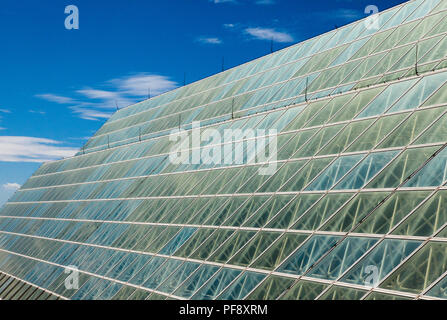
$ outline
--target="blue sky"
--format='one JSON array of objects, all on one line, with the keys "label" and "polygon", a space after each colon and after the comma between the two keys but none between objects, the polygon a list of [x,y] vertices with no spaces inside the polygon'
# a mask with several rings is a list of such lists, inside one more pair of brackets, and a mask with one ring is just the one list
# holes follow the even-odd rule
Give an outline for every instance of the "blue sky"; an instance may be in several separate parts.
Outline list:
[{"label": "blue sky", "polygon": [[[127,0],[116,1],[108,0],[1,0],[0,8],[0,206],[43,162],[73,155],[102,124],[118,106],[123,107],[144,99],[149,85],[153,96],[183,84],[185,73],[187,83],[220,72],[223,58],[226,69],[269,53],[273,38],[275,51],[367,16],[363,12],[367,5],[373,4],[383,10],[403,2],[391,0],[353,0],[309,1],[287,0],[167,0],[159,1]],[[64,23],[67,16],[64,11],[69,4],[79,8],[79,30],[66,30]]]}]

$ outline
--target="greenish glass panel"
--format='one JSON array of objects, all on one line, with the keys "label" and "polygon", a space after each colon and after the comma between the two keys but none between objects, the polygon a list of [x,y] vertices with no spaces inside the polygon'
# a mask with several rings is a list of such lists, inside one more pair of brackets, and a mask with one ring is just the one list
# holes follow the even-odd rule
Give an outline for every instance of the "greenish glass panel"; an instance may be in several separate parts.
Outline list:
[{"label": "greenish glass panel", "polygon": [[166,262],[167,258],[156,257],[152,257],[139,271],[135,273],[135,274],[129,281],[130,283],[141,286],[146,280],[150,278],[150,277],[162,264]]},{"label": "greenish glass panel", "polygon": [[381,140],[403,120],[409,115],[407,114],[399,114],[381,118],[365,131],[345,152],[351,152],[367,150],[373,149]]},{"label": "greenish glass panel", "polygon": [[334,116],[334,118],[330,121],[334,123],[353,119],[356,115],[378,95],[387,87],[382,86],[384,87],[380,87],[364,90],[360,92],[349,102],[347,106]]},{"label": "greenish glass panel", "polygon": [[266,204],[252,215],[250,219],[246,221],[243,225],[243,227],[254,227],[259,228],[264,226],[265,224],[282,211],[282,209],[295,197],[292,195],[274,195]]},{"label": "greenish glass panel", "polygon": [[347,204],[332,218],[321,228],[325,231],[342,232],[347,232],[354,229],[360,222],[390,194],[387,192],[363,192],[359,194]]},{"label": "greenish glass panel", "polygon": [[167,279],[168,279],[170,275],[174,273],[174,271],[182,265],[183,261],[181,260],[172,259],[168,259],[166,263],[161,266],[157,271],[153,273],[151,277],[147,280],[146,280],[142,286],[151,289],[155,289],[162,283]]},{"label": "greenish glass panel", "polygon": [[412,80],[402,81],[390,85],[367,106],[356,118],[360,118],[372,116],[381,114],[393,105],[406,91],[416,83],[416,80]]},{"label": "greenish glass panel", "polygon": [[[168,217],[166,220],[173,224],[186,224],[203,210],[210,203],[212,198],[191,198],[192,201],[189,201],[190,205],[181,209],[178,206],[175,210],[171,212],[169,220]],[[177,210],[183,213],[177,215],[175,214]],[[181,199],[179,202],[181,203]]]},{"label": "greenish glass panel", "polygon": [[344,156],[340,157],[328,166],[305,190],[309,191],[324,190],[330,190],[339,180],[345,176],[345,174],[364,158],[365,154],[355,154],[357,155]]},{"label": "greenish glass panel", "polygon": [[165,200],[158,201],[156,200],[145,200],[141,202],[141,203],[132,213],[126,220],[128,221],[141,222],[145,222],[149,220],[151,215],[153,214],[155,210],[157,205],[161,205]]},{"label": "greenish glass panel", "polygon": [[164,233],[159,236],[155,241],[150,244],[149,245],[146,249],[147,252],[155,252],[153,253],[160,251],[162,247],[166,245],[168,241],[172,239],[180,230],[180,228],[178,227],[168,227],[164,232]]},{"label": "greenish glass panel", "polygon": [[212,235],[199,246],[199,248],[194,251],[190,256],[191,259],[206,260],[219,246],[231,236],[235,232],[232,230],[216,230]]},{"label": "greenish glass panel", "polygon": [[361,135],[364,130],[369,127],[369,125],[373,123],[374,120],[370,119],[366,119],[368,120],[357,121],[350,123],[344,127],[344,129],[336,136],[334,140],[323,148],[318,154],[319,155],[337,154],[340,153],[356,139]]},{"label": "greenish glass panel", "polygon": [[446,72],[442,73],[438,73],[433,75],[423,77],[420,81],[399,100],[388,112],[394,112],[408,109],[417,108],[430,96],[444,84],[447,79],[447,73]]},{"label": "greenish glass panel", "polygon": [[255,236],[256,232],[250,231],[237,231],[225,242],[223,244],[212,256],[207,259],[209,261],[221,263],[227,263],[228,260],[246,244]]},{"label": "greenish glass panel", "polygon": [[442,142],[446,142],[447,140],[447,126],[445,125],[447,117],[446,113],[440,119],[436,120],[436,122],[423,133],[419,138],[415,140],[412,144],[416,145],[421,144],[437,143]]},{"label": "greenish glass panel", "polygon": [[317,128],[297,132],[296,135],[288,141],[288,142],[282,149],[278,149],[278,154],[277,158],[278,160],[287,159],[291,158],[296,151],[302,147],[319,129]]},{"label": "greenish glass panel", "polygon": [[163,295],[154,293],[153,293],[147,298],[145,299],[148,300],[158,300],[156,301],[162,300],[166,300],[167,297]]},{"label": "greenish glass panel", "polygon": [[438,231],[440,232],[436,234],[436,237],[443,238],[447,238],[447,228],[445,227],[440,230],[442,231]]},{"label": "greenish glass panel", "polygon": [[193,300],[213,300],[242,272],[239,270],[223,268],[190,298]]},{"label": "greenish glass panel", "polygon": [[[445,57],[444,51],[445,53],[447,46],[447,38],[443,37],[441,41],[440,41],[426,54],[420,59],[418,63],[422,65],[422,64],[440,59],[446,58]],[[436,69],[440,69],[440,67],[436,67]]]},{"label": "greenish glass panel", "polygon": [[159,252],[159,254],[168,255],[173,255],[178,249],[182,247],[197,230],[197,228],[186,227],[182,229],[181,229],[179,233],[164,246]]},{"label": "greenish glass panel", "polygon": [[413,21],[413,22],[406,24],[400,25],[395,28],[394,29],[393,33],[378,46],[375,51],[378,52],[395,47],[397,43],[407,35],[415,27],[418,22],[417,21]]},{"label": "greenish glass panel", "polygon": [[427,197],[432,192],[428,191],[399,191],[395,193],[382,204],[365,219],[360,224],[354,231],[360,233],[379,234],[386,234]]},{"label": "greenish glass panel", "polygon": [[364,300],[377,300],[381,301],[388,300],[414,300],[412,299],[407,297],[394,295],[377,292],[373,292],[367,296]]},{"label": "greenish glass panel", "polygon": [[151,293],[152,292],[141,290],[143,289],[136,289],[133,294],[129,297],[128,296],[127,300],[145,300]]},{"label": "greenish glass panel", "polygon": [[300,280],[291,288],[279,299],[284,300],[314,300],[324,289],[329,286],[326,284],[308,281],[304,280]]},{"label": "greenish glass panel", "polygon": [[339,112],[345,105],[349,101],[353,98],[354,94],[347,94],[332,99],[329,103],[327,103],[324,108],[306,125],[310,127],[322,125],[326,123],[333,117],[335,113]]},{"label": "greenish glass panel", "polygon": [[253,216],[257,216],[258,212],[262,210],[264,204],[269,202],[270,196],[253,196],[240,207],[227,219],[221,225],[235,226],[239,226],[244,224]]},{"label": "greenish glass panel", "polygon": [[320,149],[326,145],[344,126],[343,124],[338,124],[340,125],[336,125],[323,128],[300,149],[292,156],[295,158],[308,157],[316,155]]},{"label": "greenish glass panel", "polygon": [[283,229],[289,229],[302,214],[312,207],[315,202],[323,196],[319,194],[300,194],[292,201],[275,217],[266,225],[266,228]]},{"label": "greenish glass panel", "polygon": [[443,10],[447,8],[447,3],[443,2],[445,1],[440,1],[439,4],[430,12],[433,13],[438,12]]},{"label": "greenish glass panel", "polygon": [[123,244],[123,247],[131,249],[138,251],[144,251],[148,250],[149,246],[162,234],[167,231],[167,227],[156,226],[148,228],[144,226],[137,226],[138,228],[128,239],[128,241]]},{"label": "greenish glass panel", "polygon": [[267,275],[259,273],[253,272],[247,272],[242,273],[244,274],[238,278],[235,282],[218,297],[218,300],[241,300],[245,298]]},{"label": "greenish glass panel", "polygon": [[158,286],[157,290],[162,292],[171,293],[182,283],[201,266],[199,265],[201,264],[187,261],[181,266],[165,281]]},{"label": "greenish glass panel", "polygon": [[231,194],[236,193],[236,192],[242,185],[244,183],[248,180],[253,176],[259,174],[257,166],[248,166],[250,167],[245,167],[240,169],[237,175],[236,175],[223,187],[219,190],[218,194]]},{"label": "greenish glass panel", "polygon": [[364,186],[398,154],[398,151],[389,151],[383,152],[373,153],[369,155],[359,164],[344,178],[334,187],[335,190],[339,190],[358,189]]},{"label": "greenish glass panel", "polygon": [[197,208],[196,214],[186,221],[189,224],[198,225],[202,225],[206,221],[211,218],[216,211],[220,209],[225,205],[226,205],[229,200],[227,197],[209,197],[200,200],[198,204],[203,206]]},{"label": "greenish glass panel", "polygon": [[369,287],[375,287],[395,268],[405,259],[419,247],[422,242],[409,240],[385,239],[352,268],[344,275],[340,281],[358,285],[363,285]]},{"label": "greenish glass panel", "polygon": [[446,271],[447,267],[447,243],[431,242],[427,244],[407,261],[388,277],[380,286],[382,288],[419,294]]},{"label": "greenish glass panel", "polygon": [[249,197],[231,197],[229,201],[225,202],[223,206],[219,207],[209,218],[201,224],[208,225],[219,226],[239,208],[246,203],[250,203]]},{"label": "greenish glass panel", "polygon": [[282,186],[280,190],[285,192],[290,191],[301,191],[303,187],[304,187],[318,174],[333,160],[333,157],[314,159],[310,161],[296,174],[283,186]]},{"label": "greenish glass panel", "polygon": [[[252,177],[244,182],[241,183],[241,187],[238,189],[236,193],[241,194],[252,193],[256,192],[259,188],[261,186],[268,180],[281,169],[284,164],[285,163],[279,162],[273,164],[272,168],[275,167],[272,174],[265,175],[261,175],[259,170],[257,175],[256,172]],[[260,169],[262,167],[258,167],[260,171]]]},{"label": "greenish glass panel", "polygon": [[440,116],[443,110],[438,108],[434,108],[436,109],[423,110],[416,112],[392,132],[377,148],[387,148],[407,145],[432,123],[436,118]]},{"label": "greenish glass panel", "polygon": [[259,188],[258,192],[275,192],[291,178],[294,175],[302,169],[307,162],[306,160],[300,160],[296,161],[290,161],[286,163],[278,170],[276,174],[271,177]]},{"label": "greenish glass panel", "polygon": [[435,297],[443,299],[447,299],[447,278],[445,277],[441,280],[426,293],[426,295]]},{"label": "greenish glass panel", "polygon": [[341,238],[340,236],[336,236],[314,235],[308,240],[285,262],[278,268],[278,272],[291,273],[289,274],[301,275],[308,271],[330,248],[334,247]]},{"label": "greenish glass panel", "polygon": [[370,189],[381,188],[395,188],[405,181],[413,173],[429,159],[438,148],[439,147],[425,147],[427,148],[408,149],[405,151],[376,177],[365,187]]},{"label": "greenish glass panel", "polygon": [[289,131],[296,130],[303,128],[306,122],[307,122],[316,114],[330,101],[326,100],[323,100],[325,101],[320,101],[311,103],[307,105],[303,111],[293,120],[289,123],[289,125],[285,127],[283,131],[285,132]]},{"label": "greenish glass panel", "polygon": [[362,290],[358,289],[344,287],[338,286],[333,286],[333,287],[320,297],[319,300],[360,300],[367,292],[366,290]]},{"label": "greenish glass panel", "polygon": [[[370,56],[363,60],[363,62],[343,81],[345,83],[354,82],[359,80],[365,78],[366,74],[379,63],[384,56],[386,56],[386,53],[382,53],[371,56]],[[360,83],[359,83],[354,87],[357,88],[362,88],[366,87],[366,85],[364,86]],[[360,107],[362,108],[366,105],[364,104]],[[351,119],[352,117],[354,115],[351,115]]]},{"label": "greenish glass panel", "polygon": [[[362,60],[355,60],[357,61],[352,61],[345,64],[339,65],[333,68],[329,69],[323,71],[324,77],[322,82],[317,86],[320,91],[321,89],[334,87],[341,84],[343,80],[357,68],[361,64]],[[340,91],[345,92],[346,90]]]},{"label": "greenish glass panel", "polygon": [[333,194],[328,194],[324,197],[311,209],[298,220],[292,228],[296,230],[315,230],[321,225],[334,213],[346,202],[354,195],[351,193],[331,193]]},{"label": "greenish glass panel", "polygon": [[136,288],[127,286],[123,286],[112,298],[111,300],[124,300],[131,296],[136,290]]},{"label": "greenish glass panel", "polygon": [[223,178],[224,174],[224,170],[213,170],[209,171],[203,182],[197,185],[192,189],[189,191],[189,195],[195,195],[202,194],[216,181],[214,180],[220,179],[221,175]]},{"label": "greenish glass panel", "polygon": [[373,52],[375,48],[385,40],[394,30],[395,29],[389,29],[382,32],[375,33],[361,49],[353,55],[352,60],[367,56]]},{"label": "greenish glass panel", "polygon": [[443,184],[447,179],[447,148],[444,148],[433,158],[405,184],[404,187],[419,187],[438,186]]},{"label": "greenish glass panel", "polygon": [[251,241],[247,243],[245,247],[234,256],[227,264],[231,264],[241,266],[248,266],[272,244],[282,233],[276,232],[259,232]]},{"label": "greenish glass panel", "polygon": [[345,239],[321,261],[305,276],[330,280],[335,280],[353,264],[370,248],[378,241],[378,239],[358,237],[349,237]]},{"label": "greenish glass panel", "polygon": [[447,191],[441,190],[429,199],[406,219],[392,234],[412,236],[432,236],[447,220]]},{"label": "greenish glass panel", "polygon": [[290,255],[305,239],[307,239],[308,235],[295,233],[286,233],[261,255],[251,266],[254,268],[262,269],[272,271]]},{"label": "greenish glass panel", "polygon": [[220,190],[228,183],[234,178],[239,176],[239,174],[243,168],[230,168],[223,170],[222,176],[221,174],[218,179],[214,180],[214,183],[209,185],[207,189],[203,191],[203,194],[208,194],[210,195],[215,194],[219,194],[219,190]]},{"label": "greenish glass panel", "polygon": [[173,295],[185,298],[189,298],[210,279],[212,278],[215,273],[220,269],[216,266],[207,265],[203,265],[195,272],[177,289],[174,291]]},{"label": "greenish glass panel", "polygon": [[293,279],[272,275],[262,282],[262,284],[253,291],[245,300],[275,300],[286,290],[294,283]]},{"label": "greenish glass panel", "polygon": [[439,104],[443,104],[447,102],[447,91],[446,93],[447,84],[444,84],[443,86],[428,99],[423,104],[421,107],[425,107]]},{"label": "greenish glass panel", "polygon": [[203,229],[201,228],[181,247],[173,254],[176,256],[183,257],[187,257],[199,247],[215,230],[213,229]]}]

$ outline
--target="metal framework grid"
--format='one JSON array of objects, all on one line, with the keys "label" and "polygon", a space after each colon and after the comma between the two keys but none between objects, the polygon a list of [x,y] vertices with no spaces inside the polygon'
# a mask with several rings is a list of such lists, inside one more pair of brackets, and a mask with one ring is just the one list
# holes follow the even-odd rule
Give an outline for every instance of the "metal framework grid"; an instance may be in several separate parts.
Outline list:
[{"label": "metal framework grid", "polygon": [[[370,28],[365,21],[359,21],[213,76],[120,110],[93,136],[76,156],[42,165],[0,211],[0,299],[417,299],[443,299],[447,298],[447,17],[447,0],[413,0],[380,13],[378,29]],[[192,164],[175,165],[168,160],[172,144],[168,135],[174,127],[191,131],[194,120],[225,135],[225,129],[277,129],[278,156],[263,163],[249,163],[257,151],[248,147],[247,138],[232,142],[232,147],[243,145],[247,154],[247,162],[232,165]],[[79,268],[80,289],[66,289],[67,266]],[[258,175],[258,169],[275,162],[277,170],[270,176]],[[203,142],[198,151],[218,146]]]}]

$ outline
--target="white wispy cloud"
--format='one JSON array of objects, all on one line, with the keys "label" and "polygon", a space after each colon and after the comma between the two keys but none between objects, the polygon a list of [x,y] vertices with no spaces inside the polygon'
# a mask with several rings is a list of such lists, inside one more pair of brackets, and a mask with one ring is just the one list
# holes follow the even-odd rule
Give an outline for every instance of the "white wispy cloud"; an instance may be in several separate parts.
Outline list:
[{"label": "white wispy cloud", "polygon": [[222,40],[216,37],[199,37],[198,39],[197,37],[197,42],[199,42],[205,44],[212,44],[216,45],[218,44],[222,44]]},{"label": "white wispy cloud", "polygon": [[120,97],[120,95],[118,92],[114,92],[102,90],[92,89],[85,89],[81,90],[78,90],[77,93],[81,94],[90,99],[95,99],[112,100],[116,99]]},{"label": "white wispy cloud", "polygon": [[283,43],[289,43],[294,41],[294,40],[293,36],[288,33],[284,32],[281,32],[271,28],[265,28],[257,27],[255,28],[249,28],[245,29],[245,33],[258,40],[266,40],[270,41],[272,40],[276,42]]},{"label": "white wispy cloud", "polygon": [[74,148],[61,146],[61,142],[45,138],[14,136],[0,136],[0,161],[9,162],[33,162],[38,163],[56,160],[62,158],[73,156],[78,150]]},{"label": "white wispy cloud", "polygon": [[87,120],[96,121],[100,119],[108,119],[112,114],[111,110],[110,112],[98,110],[80,105],[77,106],[74,106],[70,107],[74,113],[78,115],[81,119]]},{"label": "white wispy cloud", "polygon": [[222,27],[229,29],[231,29],[235,27],[236,25],[232,23],[227,23],[222,25],[224,26]]},{"label": "white wispy cloud", "polygon": [[10,191],[14,191],[20,188],[21,186],[20,184],[16,183],[7,183],[3,185],[3,189]]},{"label": "white wispy cloud", "polygon": [[60,104],[71,104],[76,102],[75,100],[69,97],[67,97],[46,93],[48,94],[40,94],[36,95],[36,97],[52,102]]},{"label": "white wispy cloud", "polygon": [[142,97],[147,97],[149,88],[152,96],[158,95],[174,89],[179,85],[168,77],[161,75],[144,73],[140,73],[134,75],[108,81],[115,86],[120,94],[130,96],[141,98]]},{"label": "white wispy cloud", "polygon": [[179,85],[168,77],[156,74],[142,73],[136,74],[110,80],[100,85],[96,88],[90,87],[83,88],[75,91],[76,98],[66,97],[53,94],[40,94],[35,96],[59,104],[67,104],[74,113],[81,118],[87,120],[97,120],[108,119],[112,114],[116,107],[122,108],[147,98],[149,91],[152,97],[174,89]]},{"label": "white wispy cloud", "polygon": [[5,113],[9,114],[12,112],[10,110],[6,109],[0,109],[0,113]]},{"label": "white wispy cloud", "polygon": [[45,115],[46,113],[47,112],[36,110],[30,109],[29,112],[34,114],[38,114]]}]

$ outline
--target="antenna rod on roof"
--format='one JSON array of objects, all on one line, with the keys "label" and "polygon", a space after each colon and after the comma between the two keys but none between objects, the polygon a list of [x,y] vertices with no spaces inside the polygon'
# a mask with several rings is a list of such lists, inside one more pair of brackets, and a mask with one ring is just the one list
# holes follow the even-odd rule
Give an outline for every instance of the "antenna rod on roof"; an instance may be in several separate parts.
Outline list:
[{"label": "antenna rod on roof", "polygon": [[151,90],[152,89],[148,88],[148,99],[151,99]]},{"label": "antenna rod on roof", "polygon": [[272,36],[271,42],[271,46],[270,50],[271,52],[269,53],[273,53],[274,49],[274,40]]},{"label": "antenna rod on roof", "polygon": [[117,111],[119,110],[118,104],[116,100],[115,99],[115,103]]},{"label": "antenna rod on roof", "polygon": [[224,64],[225,60],[224,59],[226,58],[222,57],[222,73],[225,69],[225,65]]}]

